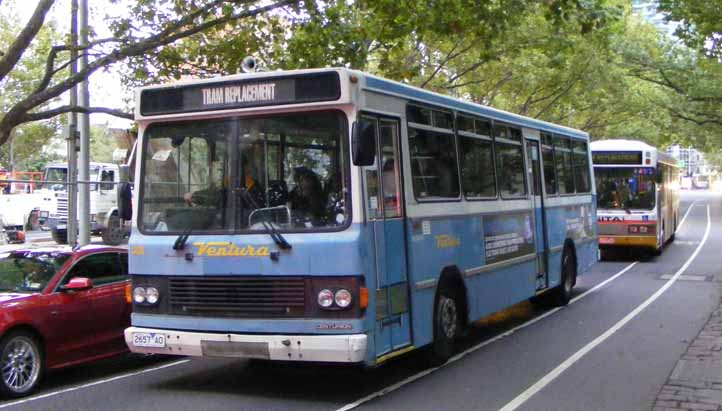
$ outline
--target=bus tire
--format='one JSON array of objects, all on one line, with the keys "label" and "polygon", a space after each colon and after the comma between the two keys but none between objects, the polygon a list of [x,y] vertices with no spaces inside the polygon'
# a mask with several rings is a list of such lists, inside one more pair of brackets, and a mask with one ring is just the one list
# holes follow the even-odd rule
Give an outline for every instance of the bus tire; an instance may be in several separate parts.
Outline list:
[{"label": "bus tire", "polygon": [[557,306],[564,306],[568,304],[571,298],[574,285],[576,281],[576,266],[574,254],[571,247],[566,246],[562,257],[561,278],[561,284],[555,288],[550,296],[553,304]]},{"label": "bus tire", "polygon": [[434,366],[438,366],[444,364],[453,355],[456,336],[460,333],[461,324],[461,305],[458,297],[459,293],[452,288],[443,287],[439,289],[434,308],[433,325],[433,341],[427,353],[429,365]]},{"label": "bus tire", "polygon": [[675,214],[674,219],[674,226],[673,224],[674,229],[668,241],[670,242],[670,243],[674,241],[675,239],[677,228],[677,217]]}]

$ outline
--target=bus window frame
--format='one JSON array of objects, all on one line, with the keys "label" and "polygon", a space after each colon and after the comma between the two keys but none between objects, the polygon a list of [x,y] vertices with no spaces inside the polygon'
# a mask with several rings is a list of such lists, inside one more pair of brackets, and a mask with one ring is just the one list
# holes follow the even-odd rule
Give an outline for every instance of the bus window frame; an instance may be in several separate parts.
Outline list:
[{"label": "bus window frame", "polygon": [[[554,144],[554,139],[559,138],[567,140],[567,147],[561,147],[569,152],[569,167],[565,168],[572,176],[572,183],[573,191],[565,193],[560,193],[561,182],[557,174],[557,197],[568,197],[575,196],[586,193],[576,193],[576,184],[574,178],[573,157],[573,152],[571,146],[571,141],[572,137],[566,135],[554,133],[552,134],[553,142]],[[557,157],[556,155],[557,149],[557,145],[553,144],[553,148],[555,160],[555,174],[556,172]]]},{"label": "bus window frame", "polygon": [[[523,132],[521,127],[502,122],[492,121],[492,129],[494,152],[495,157],[494,159],[497,184],[497,190],[499,198],[503,200],[512,200],[529,199],[530,193],[527,174],[528,168],[526,158],[524,139]],[[521,147],[522,163],[523,186],[525,191],[524,195],[516,196],[504,196],[500,187],[499,175],[497,167],[497,140],[503,144],[515,145]],[[506,127],[507,129],[512,128],[519,130],[521,139],[520,141],[504,138],[497,138],[494,132],[496,125]]]},{"label": "bus window frame", "polygon": [[[410,171],[409,175],[410,181],[408,182],[415,201],[420,204],[423,203],[455,203],[460,202],[464,199],[459,158],[458,143],[456,135],[456,116],[453,110],[443,108],[427,104],[419,103],[412,100],[406,102],[403,118],[400,120],[406,123],[406,133],[403,139],[409,150],[409,161]],[[419,198],[414,188],[413,177],[414,179],[411,151],[411,145],[409,135],[411,129],[421,130],[448,135],[452,139],[454,146],[454,152],[456,157],[457,185],[459,192],[458,197],[446,197],[429,199],[427,198]],[[409,121],[408,116],[408,110],[409,106],[413,106],[430,110],[431,125]],[[453,129],[440,128],[433,125],[434,121],[434,111],[439,111],[452,115]]]},{"label": "bus window frame", "polygon": [[[540,131],[539,145],[541,161],[541,172],[542,176],[544,197],[546,198],[559,196],[559,182],[556,171],[556,160],[555,151],[553,143],[553,134],[548,132]],[[551,194],[547,192],[546,185],[546,174],[544,170],[545,166],[544,157],[544,150],[546,147],[550,150],[552,158],[552,164],[551,164],[554,175],[554,184],[555,192]],[[544,140],[544,136],[548,136],[549,140],[549,144],[546,144]]]},{"label": "bus window frame", "polygon": [[[492,201],[500,199],[500,194],[498,182],[498,174],[496,168],[496,150],[493,137],[493,120],[462,112],[457,112],[457,129],[456,133],[457,143],[457,153],[459,149],[459,137],[469,138],[491,142],[492,154],[492,168],[495,196],[467,196],[466,191],[464,187],[461,166],[460,156],[458,157],[459,175],[459,182],[461,186],[461,193],[465,201]],[[471,119],[476,127],[476,122],[479,121],[487,122],[489,125],[490,136],[486,136],[475,132],[471,132],[466,130],[458,130],[458,117],[462,116]]]}]

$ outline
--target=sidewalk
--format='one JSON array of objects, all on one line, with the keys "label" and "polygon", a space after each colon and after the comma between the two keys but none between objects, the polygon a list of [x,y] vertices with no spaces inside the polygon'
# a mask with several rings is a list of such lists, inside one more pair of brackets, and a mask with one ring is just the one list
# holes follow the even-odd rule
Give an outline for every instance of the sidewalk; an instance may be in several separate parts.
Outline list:
[{"label": "sidewalk", "polygon": [[722,306],[719,306],[711,315],[707,323],[690,345],[676,365],[667,381],[658,394],[653,411],[722,411]]}]

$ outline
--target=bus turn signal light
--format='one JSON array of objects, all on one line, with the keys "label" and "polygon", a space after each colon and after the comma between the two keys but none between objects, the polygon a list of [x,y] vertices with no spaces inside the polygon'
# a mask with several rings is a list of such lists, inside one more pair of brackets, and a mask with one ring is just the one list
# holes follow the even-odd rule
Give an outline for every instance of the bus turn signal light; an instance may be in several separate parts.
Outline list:
[{"label": "bus turn signal light", "polygon": [[368,307],[368,288],[364,287],[360,287],[359,292],[359,308],[364,309]]},{"label": "bus turn signal light", "polygon": [[128,282],[125,286],[125,298],[127,303],[130,304],[132,303],[132,299],[131,284],[129,283]]}]

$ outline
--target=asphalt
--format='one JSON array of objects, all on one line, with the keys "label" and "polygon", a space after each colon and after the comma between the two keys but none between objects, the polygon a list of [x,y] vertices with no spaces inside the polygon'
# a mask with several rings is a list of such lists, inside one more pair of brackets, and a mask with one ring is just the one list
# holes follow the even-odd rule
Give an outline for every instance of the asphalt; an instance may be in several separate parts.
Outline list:
[{"label": "asphalt", "polygon": [[[208,360],[126,356],[50,374],[36,396],[17,402],[0,400],[0,409],[27,410],[338,410],[342,408],[368,410],[498,410],[541,381],[547,383],[518,406],[522,410],[649,410],[676,364],[720,302],[722,291],[722,267],[719,254],[722,244],[722,197],[710,194],[687,193],[682,206],[683,213],[694,199],[696,203],[676,238],[659,257],[645,258],[632,254],[617,255],[615,261],[599,262],[588,275],[580,277],[575,291],[578,296],[613,276],[635,261],[639,262],[614,280],[567,307],[549,314],[525,302],[481,321],[460,344],[459,351],[471,350],[461,359],[436,370],[426,370],[420,355],[412,354],[370,372],[352,368],[278,364],[239,360]],[[667,283],[667,276],[674,274],[686,263],[702,239],[707,223],[707,204],[710,208],[712,230],[698,256],[666,291],[624,325],[578,359],[573,355],[608,331]],[[571,357],[577,359],[550,380],[549,374]],[[358,401],[371,395],[369,401]]]}]

